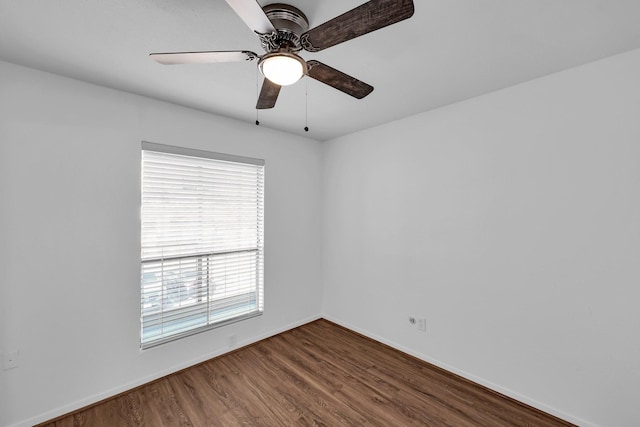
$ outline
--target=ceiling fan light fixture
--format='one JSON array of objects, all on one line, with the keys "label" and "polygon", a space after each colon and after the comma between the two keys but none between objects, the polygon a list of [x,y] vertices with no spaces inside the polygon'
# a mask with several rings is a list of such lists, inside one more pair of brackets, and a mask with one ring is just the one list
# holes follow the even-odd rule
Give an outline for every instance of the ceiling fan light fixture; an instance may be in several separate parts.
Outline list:
[{"label": "ceiling fan light fixture", "polygon": [[297,55],[287,52],[273,52],[262,57],[259,63],[259,67],[263,75],[272,82],[281,86],[291,85],[301,79],[307,73],[307,66],[305,61]]}]

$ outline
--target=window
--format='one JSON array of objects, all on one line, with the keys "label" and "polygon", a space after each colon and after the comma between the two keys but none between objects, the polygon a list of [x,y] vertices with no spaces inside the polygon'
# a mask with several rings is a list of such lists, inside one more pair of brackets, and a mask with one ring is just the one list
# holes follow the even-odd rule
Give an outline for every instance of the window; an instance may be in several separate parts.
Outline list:
[{"label": "window", "polygon": [[239,157],[144,142],[142,148],[141,282],[141,347],[146,348],[207,329],[261,314],[263,310],[263,226],[264,160]]}]

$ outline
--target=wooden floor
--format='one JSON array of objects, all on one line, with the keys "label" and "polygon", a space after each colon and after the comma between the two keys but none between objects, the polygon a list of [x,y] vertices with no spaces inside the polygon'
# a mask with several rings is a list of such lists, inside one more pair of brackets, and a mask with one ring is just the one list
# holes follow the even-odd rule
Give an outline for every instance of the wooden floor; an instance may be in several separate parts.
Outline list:
[{"label": "wooden floor", "polygon": [[203,363],[141,387],[99,404],[41,425],[60,427],[67,426],[278,426],[285,425],[352,426],[366,425],[379,426],[568,426],[572,425],[491,391],[485,388],[324,320],[319,320]]}]

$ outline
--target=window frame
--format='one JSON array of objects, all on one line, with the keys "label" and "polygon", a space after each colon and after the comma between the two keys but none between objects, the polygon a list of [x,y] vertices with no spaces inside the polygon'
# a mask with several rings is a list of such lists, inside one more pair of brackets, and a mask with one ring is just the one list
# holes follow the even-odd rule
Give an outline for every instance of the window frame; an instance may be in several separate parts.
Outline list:
[{"label": "window frame", "polygon": [[[141,218],[140,223],[141,237],[140,311],[140,348],[143,350],[185,337],[247,319],[263,315],[264,309],[264,160],[253,158],[142,141],[141,148]],[[144,151],[233,163],[256,166],[258,173],[256,193],[257,207],[256,222],[257,241],[255,247],[206,252],[147,259],[143,256],[143,238],[144,164]],[[160,263],[164,276],[164,263],[184,259],[196,259],[197,282],[202,286],[202,273],[200,269],[203,262],[213,265],[214,257],[232,255],[243,256],[250,253],[249,261],[255,256],[255,286],[250,288],[247,292],[215,299],[211,297],[215,284],[207,272],[205,301],[199,299],[203,297],[199,294],[195,304],[164,309],[165,282],[162,276],[160,285],[162,294],[161,311],[144,314],[145,290],[144,265],[148,263]],[[174,320],[161,320],[162,327],[189,321],[188,316],[205,315],[207,320],[205,324],[157,338],[145,340],[145,321],[155,317],[164,318],[168,312]],[[213,306],[225,301],[217,310],[233,309],[233,301],[243,300],[255,304],[256,310],[217,320],[210,320],[215,317]]]}]

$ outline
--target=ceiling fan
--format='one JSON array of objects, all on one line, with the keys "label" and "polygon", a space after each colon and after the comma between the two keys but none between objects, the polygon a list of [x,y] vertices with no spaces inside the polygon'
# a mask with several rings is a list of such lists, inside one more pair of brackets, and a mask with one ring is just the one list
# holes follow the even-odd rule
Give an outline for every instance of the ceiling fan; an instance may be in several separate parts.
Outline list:
[{"label": "ceiling fan", "polygon": [[257,103],[256,109],[266,109],[274,107],[282,86],[294,83],[305,75],[328,85],[358,99],[364,98],[373,90],[372,86],[318,61],[314,60],[305,61],[297,54],[303,49],[309,52],[317,52],[409,18],[414,14],[414,5],[412,0],[371,0],[310,30],[308,20],[302,11],[288,4],[276,3],[261,7],[256,0],[225,0],[248,26],[257,34],[266,53],[262,56],[250,51],[211,51],[193,52],[151,53],[150,57],[162,65],[251,61],[257,60],[259,69],[265,77]]}]

